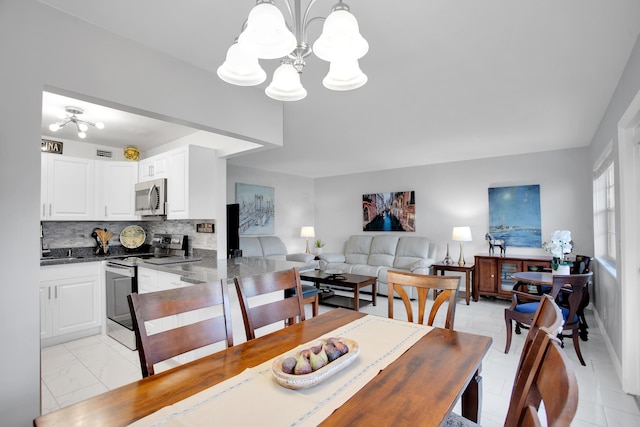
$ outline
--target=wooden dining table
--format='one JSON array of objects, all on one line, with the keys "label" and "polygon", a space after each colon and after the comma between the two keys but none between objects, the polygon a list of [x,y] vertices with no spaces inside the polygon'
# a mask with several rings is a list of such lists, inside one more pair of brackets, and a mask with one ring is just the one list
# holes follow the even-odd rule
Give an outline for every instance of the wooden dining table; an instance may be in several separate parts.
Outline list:
[{"label": "wooden dining table", "polygon": [[[378,374],[325,420],[322,425],[378,425],[383,419],[385,424],[395,426],[410,425],[438,426],[452,410],[457,401],[461,399],[462,415],[474,421],[479,421],[482,389],[480,376],[482,361],[493,340],[489,337],[438,328],[434,328]],[[33,424],[38,427],[65,426],[124,426],[240,374],[246,369],[256,366],[349,323],[369,315],[345,309],[336,309],[272,333],[126,385],[36,418]]]}]

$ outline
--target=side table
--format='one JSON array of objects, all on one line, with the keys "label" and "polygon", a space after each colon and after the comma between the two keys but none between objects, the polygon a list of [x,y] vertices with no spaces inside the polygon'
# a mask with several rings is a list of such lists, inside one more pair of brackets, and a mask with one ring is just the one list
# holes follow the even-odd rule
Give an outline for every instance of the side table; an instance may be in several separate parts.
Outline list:
[{"label": "side table", "polygon": [[473,300],[478,302],[478,298],[476,294],[476,289],[471,287],[475,266],[473,263],[460,266],[456,263],[449,265],[439,262],[432,264],[434,275],[437,275],[439,271],[441,275],[445,275],[445,271],[456,272],[465,272],[465,296],[466,304],[469,305],[471,292],[473,291]]}]

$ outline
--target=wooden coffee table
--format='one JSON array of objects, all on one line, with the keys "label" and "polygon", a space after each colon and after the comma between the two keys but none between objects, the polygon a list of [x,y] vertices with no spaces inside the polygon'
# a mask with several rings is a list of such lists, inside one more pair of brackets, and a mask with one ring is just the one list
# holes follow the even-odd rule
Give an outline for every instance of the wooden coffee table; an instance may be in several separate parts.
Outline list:
[{"label": "wooden coffee table", "polygon": [[[327,274],[320,270],[312,270],[314,271],[300,272],[300,276],[301,280],[313,282],[316,287],[320,290],[320,284],[331,285],[350,289],[355,293],[353,298],[340,295],[333,295],[323,298],[322,295],[323,291],[319,293],[321,299],[319,303],[335,307],[347,308],[359,311],[360,306],[372,303],[376,307],[377,277],[344,273],[337,276]],[[372,286],[372,300],[360,299],[360,289],[367,286]]]}]

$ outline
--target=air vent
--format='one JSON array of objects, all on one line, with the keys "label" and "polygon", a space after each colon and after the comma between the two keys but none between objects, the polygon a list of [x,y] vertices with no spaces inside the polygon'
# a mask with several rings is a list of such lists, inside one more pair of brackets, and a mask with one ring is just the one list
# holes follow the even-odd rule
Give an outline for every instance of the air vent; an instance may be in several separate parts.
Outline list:
[{"label": "air vent", "polygon": [[99,148],[96,152],[97,157],[103,157],[110,158],[112,157],[112,153],[111,151],[99,150]]}]

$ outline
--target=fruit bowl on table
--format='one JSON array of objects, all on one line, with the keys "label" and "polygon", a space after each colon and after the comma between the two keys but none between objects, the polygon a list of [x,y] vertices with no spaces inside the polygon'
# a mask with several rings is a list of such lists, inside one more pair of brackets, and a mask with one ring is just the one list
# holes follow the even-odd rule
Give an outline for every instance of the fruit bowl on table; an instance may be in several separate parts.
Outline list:
[{"label": "fruit bowl on table", "polygon": [[322,344],[322,340],[312,342],[296,351],[291,352],[278,357],[272,362],[272,374],[277,383],[286,388],[293,389],[304,389],[315,385],[332,376],[352,363],[358,356],[360,349],[358,345],[355,341],[345,338],[335,338],[347,346],[348,352],[318,369],[310,373],[304,374],[286,373],[283,369],[283,361],[289,357],[297,357],[301,351]]}]

